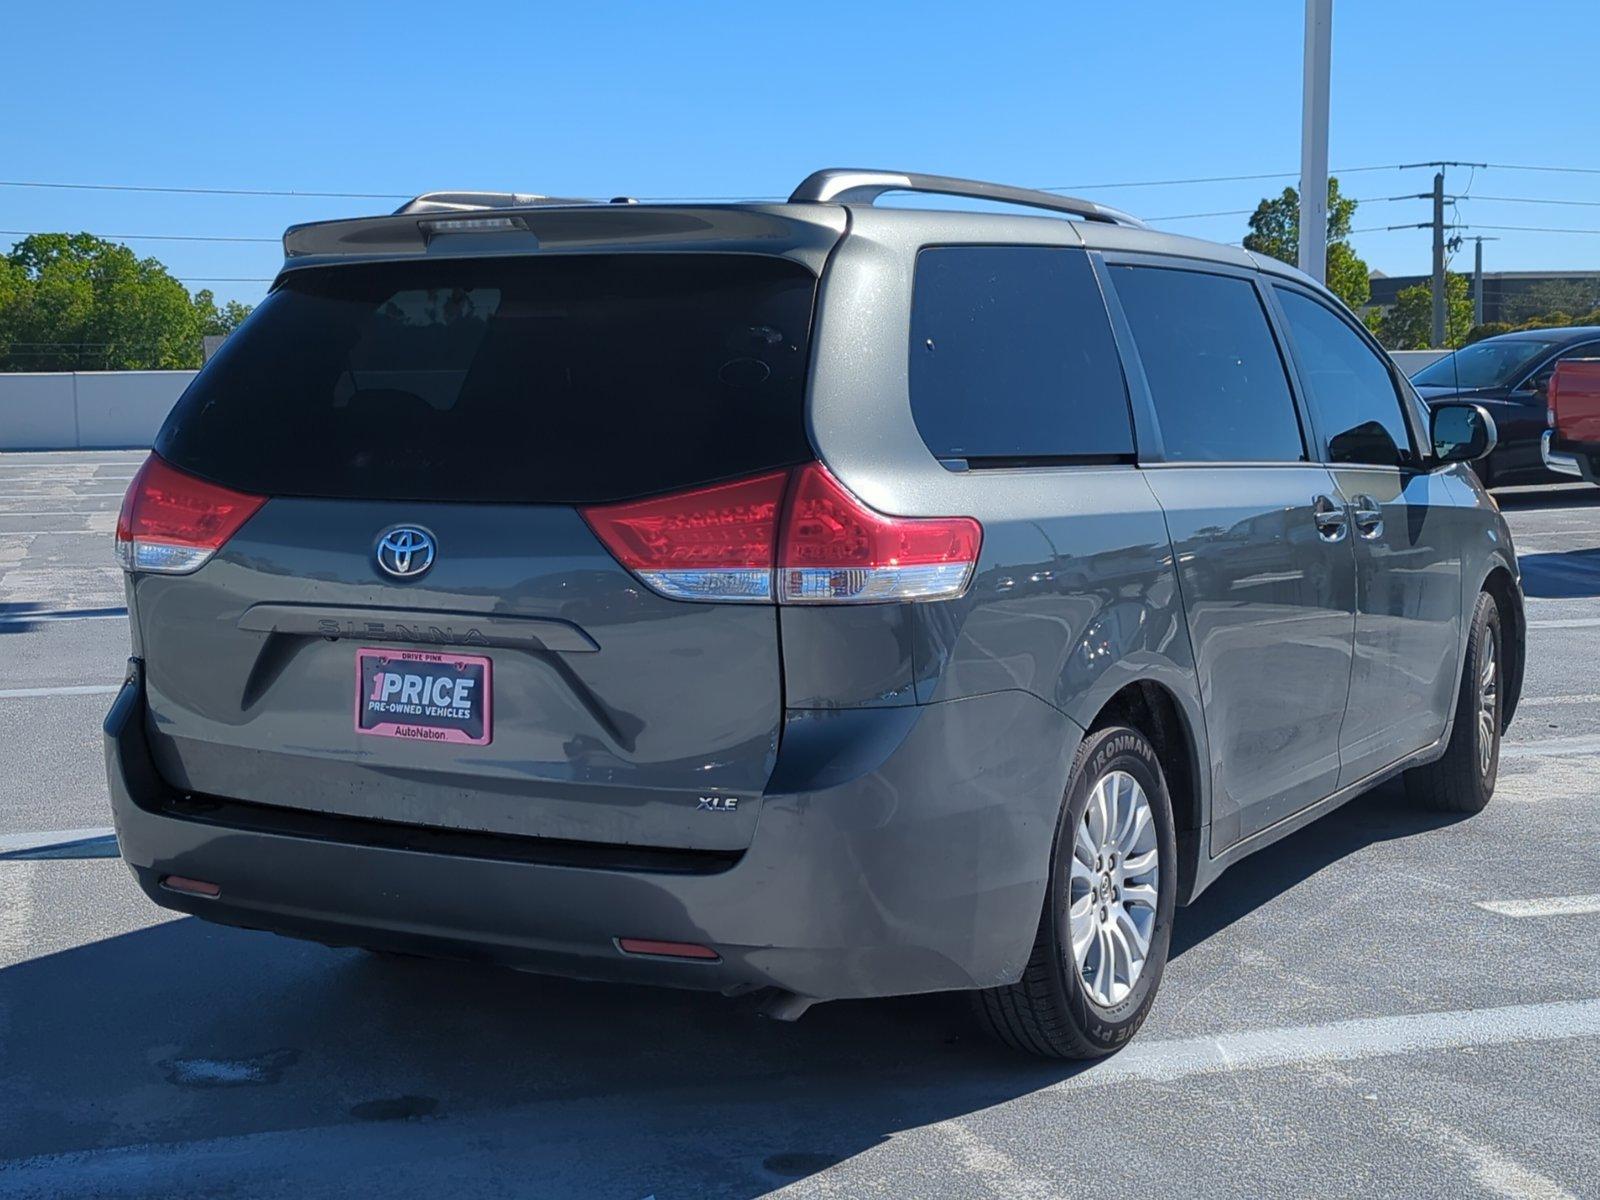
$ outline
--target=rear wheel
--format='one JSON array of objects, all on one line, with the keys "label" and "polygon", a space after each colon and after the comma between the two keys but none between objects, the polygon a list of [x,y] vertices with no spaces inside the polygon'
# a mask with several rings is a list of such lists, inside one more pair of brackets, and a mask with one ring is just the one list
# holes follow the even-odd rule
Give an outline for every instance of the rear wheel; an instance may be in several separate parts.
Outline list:
[{"label": "rear wheel", "polygon": [[1474,813],[1482,810],[1492,797],[1497,777],[1503,719],[1503,656],[1499,607],[1489,593],[1480,593],[1474,609],[1453,728],[1445,753],[1439,760],[1405,773],[1406,794],[1420,805],[1442,811]]},{"label": "rear wheel", "polygon": [[1147,1016],[1164,970],[1170,939],[1176,880],[1176,853],[1170,800],[1156,753],[1145,735],[1129,726],[1112,726],[1089,733],[1077,753],[1056,836],[1044,908],[1031,957],[1019,982],[977,993],[976,1006],[980,1021],[996,1038],[1024,1052],[1058,1058],[1092,1058],[1111,1053],[1132,1037]]}]

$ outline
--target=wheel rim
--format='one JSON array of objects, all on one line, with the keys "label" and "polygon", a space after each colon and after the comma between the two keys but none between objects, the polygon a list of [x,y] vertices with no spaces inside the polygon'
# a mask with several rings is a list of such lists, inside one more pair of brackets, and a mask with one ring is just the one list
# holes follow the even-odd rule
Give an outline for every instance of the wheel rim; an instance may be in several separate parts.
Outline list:
[{"label": "wheel rim", "polygon": [[1478,734],[1478,763],[1481,775],[1487,777],[1491,768],[1497,736],[1498,700],[1498,684],[1496,651],[1493,636],[1486,636],[1482,645],[1482,662],[1479,673]]},{"label": "wheel rim", "polygon": [[1146,963],[1157,914],[1160,880],[1156,829],[1149,800],[1140,783],[1128,772],[1113,770],[1097,780],[1075,834],[1068,903],[1071,950],[1075,968],[1086,992],[1096,1004],[1106,1008],[1125,999],[1139,980]]}]

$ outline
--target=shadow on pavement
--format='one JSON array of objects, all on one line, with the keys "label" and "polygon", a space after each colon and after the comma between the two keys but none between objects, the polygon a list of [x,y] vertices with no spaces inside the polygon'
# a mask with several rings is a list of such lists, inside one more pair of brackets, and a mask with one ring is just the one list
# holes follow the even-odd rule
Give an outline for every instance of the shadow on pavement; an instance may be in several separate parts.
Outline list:
[{"label": "shadow on pavement", "polygon": [[[460,1195],[499,1194],[509,1155],[538,1152],[542,1180],[585,1180],[604,1172],[613,1195],[620,1179],[645,1197],[675,1168],[678,1194],[754,1198],[876,1147],[901,1131],[973,1113],[1069,1079],[1083,1066],[1022,1059],[989,1043],[969,1025],[960,998],[939,996],[821,1005],[793,1026],[760,1020],[718,996],[546,979],[482,967],[369,956],[179,919],[0,969],[0,1110],[23,1116],[0,1124],[0,1160],[154,1142],[231,1138],[229,1156],[297,1153],[326,1133],[371,1142],[375,1123],[390,1122],[397,1154],[418,1139],[483,1149],[454,1163]],[[1367,846],[1449,823],[1408,809],[1393,786],[1347,807],[1235,868],[1177,920],[1173,954],[1183,953],[1312,875]],[[28,1168],[72,1193],[85,1160],[70,1158]],[[277,1130],[285,1140],[238,1139]],[[507,1124],[522,1141],[503,1145]]]},{"label": "shadow on pavement", "polygon": [[29,632],[44,624],[59,620],[125,616],[127,609],[121,606],[110,606],[89,608],[53,609],[37,602],[0,602],[0,634]]},{"label": "shadow on pavement", "polygon": [[1600,548],[1556,553],[1521,554],[1518,560],[1522,570],[1524,595],[1531,598],[1573,598],[1600,595]]},{"label": "shadow on pavement", "polygon": [[1502,511],[1535,511],[1552,508],[1600,507],[1600,488],[1587,484],[1573,483],[1538,487],[1519,487],[1495,490],[1492,495]]}]

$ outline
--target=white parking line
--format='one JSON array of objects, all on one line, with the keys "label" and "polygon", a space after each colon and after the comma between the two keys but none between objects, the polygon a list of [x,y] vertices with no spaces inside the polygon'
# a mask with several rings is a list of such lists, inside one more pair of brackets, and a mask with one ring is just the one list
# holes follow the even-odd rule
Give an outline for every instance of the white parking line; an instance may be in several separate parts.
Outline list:
[{"label": "white parking line", "polygon": [[1528,629],[1564,629],[1600,627],[1600,618],[1573,618],[1569,619],[1548,619],[1527,621]]},{"label": "white parking line", "polygon": [[113,492],[50,494],[40,492],[0,493],[0,500],[74,500],[88,498],[120,498],[125,495],[125,491]]},{"label": "white parking line", "polygon": [[111,827],[90,827],[83,828],[0,834],[0,854],[34,850],[47,847],[114,836],[115,830]]},{"label": "white parking line", "polygon": [[1261,1030],[1189,1039],[1134,1043],[1113,1057],[1049,1087],[1050,1091],[1072,1091],[1128,1082],[1166,1082],[1197,1075],[1379,1057],[1427,1051],[1522,1042],[1541,1042],[1600,1036],[1600,998],[1472,1010],[1426,1013],[1353,1020],[1323,1025]]},{"label": "white parking line", "polygon": [[1524,707],[1560,705],[1600,705],[1600,694],[1579,694],[1567,696],[1552,696],[1524,697],[1519,700],[1519,710]]},{"label": "white parking line", "polygon": [[[0,530],[0,536],[86,536],[105,537],[111,531],[105,530],[83,530]],[[7,515],[0,512],[0,517]]]},{"label": "white parking line", "polygon": [[1576,738],[1551,738],[1525,742],[1503,744],[1500,755],[1502,760],[1544,757],[1567,757],[1588,755],[1600,753],[1600,737],[1580,737]]},{"label": "white parking line", "polygon": [[77,517],[116,514],[117,508],[110,506],[86,510],[35,510],[9,511],[0,509],[0,519],[28,517],[61,517],[72,516]]},{"label": "white parking line", "polygon": [[1600,894],[1543,898],[1482,901],[1475,902],[1476,907],[1508,917],[1524,918],[1591,914],[1600,912]]},{"label": "white parking line", "polygon": [[116,694],[120,689],[120,685],[70,685],[64,686],[9,689],[0,689],[0,699],[22,699],[69,695],[97,695]]}]

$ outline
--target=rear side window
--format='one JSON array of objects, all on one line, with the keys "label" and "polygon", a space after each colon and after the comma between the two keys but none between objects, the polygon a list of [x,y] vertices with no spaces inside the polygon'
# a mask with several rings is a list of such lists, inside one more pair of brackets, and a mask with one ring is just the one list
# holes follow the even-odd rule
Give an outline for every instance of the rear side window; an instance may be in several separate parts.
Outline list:
[{"label": "rear side window", "polygon": [[811,457],[804,426],[804,391],[816,278],[795,262],[762,256],[618,254],[344,265],[293,272],[229,340],[183,395],[157,440],[157,453],[184,470],[240,490],[272,495],[446,501],[589,503],[647,495],[800,462]]},{"label": "rear side window", "polygon": [[1278,288],[1277,292],[1300,367],[1303,385],[1328,445],[1329,462],[1397,466],[1411,460],[1411,441],[1394,379],[1387,364],[1336,312],[1297,291]]},{"label": "rear side window", "polygon": [[1168,461],[1279,462],[1304,460],[1305,449],[1283,361],[1253,284],[1241,278],[1176,269],[1118,266],[1110,268],[1114,286],[1130,325],[1148,383]]},{"label": "rear side window", "polygon": [[1100,291],[1085,253],[1068,247],[931,247],[918,253],[911,322],[910,394],[914,418],[923,440],[936,457],[975,460],[1125,458],[1133,454],[1133,434],[1121,366]]}]

